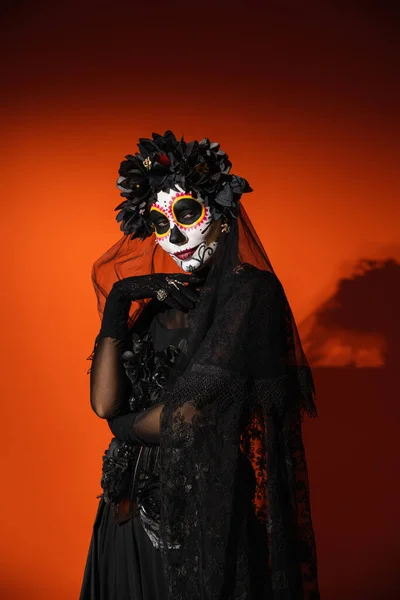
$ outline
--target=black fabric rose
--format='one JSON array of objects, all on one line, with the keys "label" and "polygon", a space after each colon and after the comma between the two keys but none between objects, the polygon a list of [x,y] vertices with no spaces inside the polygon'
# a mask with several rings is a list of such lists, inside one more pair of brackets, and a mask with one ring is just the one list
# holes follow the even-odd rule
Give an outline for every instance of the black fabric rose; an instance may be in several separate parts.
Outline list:
[{"label": "black fabric rose", "polygon": [[103,498],[106,503],[117,503],[123,493],[126,489],[129,481],[129,466],[137,451],[135,447],[116,438],[112,439],[102,458],[102,469],[101,486],[103,490]]},{"label": "black fabric rose", "polygon": [[125,371],[132,384],[132,394],[129,400],[130,410],[135,411],[144,410],[157,402],[162,389],[167,381],[172,367],[175,363],[180,352],[179,348],[172,345],[163,350],[155,351],[153,346],[151,332],[149,331],[141,337],[135,333],[132,336],[132,351],[128,350],[123,353],[122,358],[124,365]]}]

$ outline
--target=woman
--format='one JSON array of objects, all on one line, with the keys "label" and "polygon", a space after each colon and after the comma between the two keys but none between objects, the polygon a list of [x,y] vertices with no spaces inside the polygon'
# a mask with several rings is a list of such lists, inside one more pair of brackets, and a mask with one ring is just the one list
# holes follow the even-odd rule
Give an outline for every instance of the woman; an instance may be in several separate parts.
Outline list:
[{"label": "woman", "polygon": [[139,152],[121,163],[117,185],[124,200],[116,209],[124,237],[94,264],[93,277],[102,323],[91,358],[91,405],[98,416],[107,420],[114,436],[103,458],[102,488],[81,591],[80,600],[315,600],[319,599],[315,542],[311,520],[307,472],[301,429],[304,413],[316,417],[314,383],[284,291],[241,203],[241,194],[252,191],[246,180],[230,173],[231,162],[217,143],[178,140],[170,130],[139,141]]}]

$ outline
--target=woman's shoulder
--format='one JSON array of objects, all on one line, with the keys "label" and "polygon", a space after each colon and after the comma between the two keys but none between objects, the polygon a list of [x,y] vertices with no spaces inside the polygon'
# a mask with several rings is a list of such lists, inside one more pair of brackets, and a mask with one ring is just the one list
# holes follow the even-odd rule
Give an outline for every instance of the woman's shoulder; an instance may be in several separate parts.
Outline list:
[{"label": "woman's shoulder", "polygon": [[233,293],[237,293],[240,295],[251,296],[256,303],[262,297],[266,302],[278,297],[285,301],[285,292],[281,282],[275,273],[271,270],[258,268],[251,264],[247,263],[243,263],[234,269],[233,286]]},{"label": "woman's shoulder", "polygon": [[261,269],[249,263],[241,263],[233,269],[233,274],[235,278],[259,282],[260,281],[269,283],[274,282],[281,283],[275,273],[271,270],[265,269]]}]

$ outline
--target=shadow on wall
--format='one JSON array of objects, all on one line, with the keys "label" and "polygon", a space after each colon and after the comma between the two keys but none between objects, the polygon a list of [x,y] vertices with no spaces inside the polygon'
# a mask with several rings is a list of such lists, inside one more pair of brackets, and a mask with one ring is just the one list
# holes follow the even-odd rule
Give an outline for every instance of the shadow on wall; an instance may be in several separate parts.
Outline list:
[{"label": "shadow on wall", "polygon": [[363,259],[356,265],[353,276],[339,281],[334,295],[316,310],[308,320],[302,324],[302,330],[308,329],[304,340],[304,347],[311,366],[350,366],[357,367],[396,366],[399,358],[400,324],[398,312],[400,305],[400,264],[393,259],[381,261]]},{"label": "shadow on wall", "polygon": [[[400,558],[398,506],[399,488],[399,454],[397,445],[400,404],[399,356],[400,324],[398,312],[400,305],[400,264],[391,258],[382,261],[362,260],[357,264],[353,276],[339,281],[335,294],[326,302],[301,326],[303,346],[313,371],[316,389],[319,420],[305,422],[306,446],[309,468],[313,519],[318,545],[319,575],[322,600],[394,600],[400,595],[400,579],[397,572]],[[304,325],[309,327],[304,338]]]}]

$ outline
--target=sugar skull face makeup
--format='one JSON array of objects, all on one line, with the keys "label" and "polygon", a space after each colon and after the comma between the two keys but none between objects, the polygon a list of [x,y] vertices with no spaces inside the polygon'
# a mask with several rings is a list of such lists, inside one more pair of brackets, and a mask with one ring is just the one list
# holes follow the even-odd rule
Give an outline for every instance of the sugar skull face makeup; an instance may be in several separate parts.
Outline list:
[{"label": "sugar skull face makeup", "polygon": [[198,270],[211,259],[217,246],[216,235],[216,223],[212,218],[210,210],[201,197],[194,198],[190,193],[186,193],[181,187],[175,186],[181,191],[171,190],[167,192],[160,191],[157,195],[157,201],[153,203],[150,209],[150,218],[155,228],[156,242],[167,252],[184,271],[189,272]]}]

